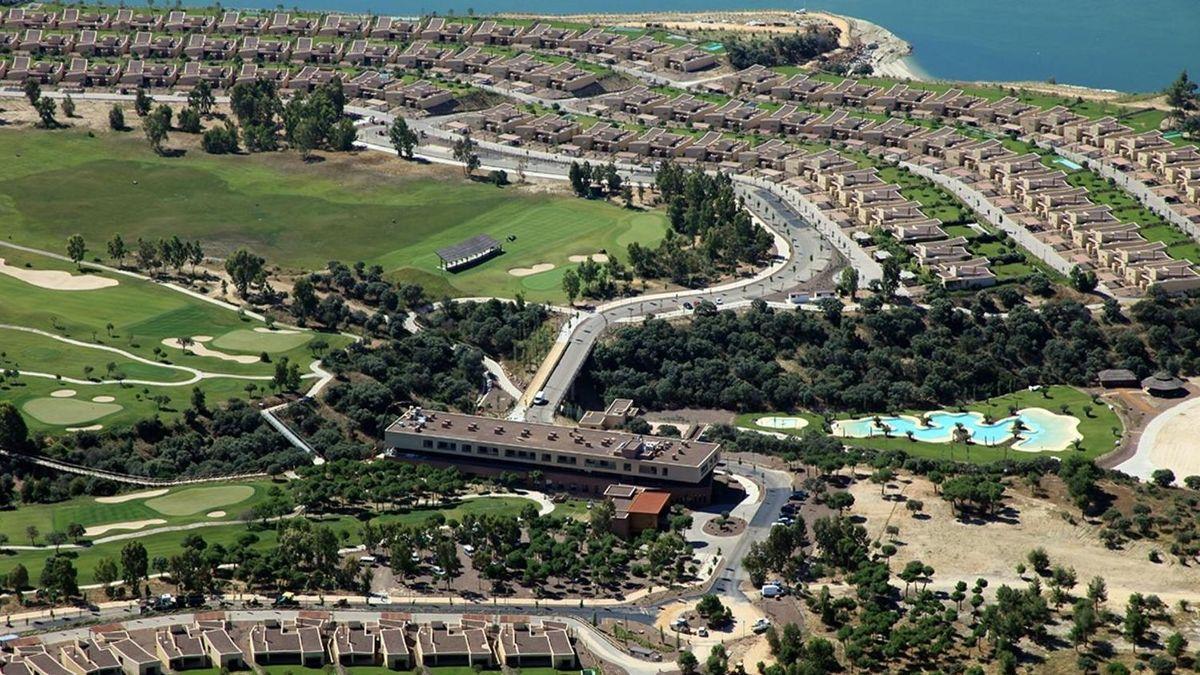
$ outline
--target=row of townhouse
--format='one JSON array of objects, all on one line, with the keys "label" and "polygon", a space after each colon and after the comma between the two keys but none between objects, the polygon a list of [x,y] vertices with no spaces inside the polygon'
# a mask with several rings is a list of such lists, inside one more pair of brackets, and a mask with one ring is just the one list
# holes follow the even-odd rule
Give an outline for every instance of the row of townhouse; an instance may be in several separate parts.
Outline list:
[{"label": "row of townhouse", "polygon": [[[899,186],[882,181],[875,168],[864,168],[831,149],[810,155],[802,155],[789,159],[784,166],[788,177],[781,180],[784,186],[801,194],[842,226],[853,239],[865,243],[873,239],[872,230],[884,230],[909,250],[917,261],[933,273],[948,290],[988,287],[997,283],[989,261],[970,252],[965,237],[950,237],[943,228],[942,222],[927,215],[920,204],[904,197]],[[891,255],[886,251],[875,251],[875,258],[881,262]]]},{"label": "row of townhouse", "polygon": [[442,17],[431,17],[420,22],[388,17],[376,18],[330,14],[321,17],[293,16],[286,12],[276,12],[269,16],[226,11],[219,17],[177,10],[164,14],[135,13],[132,9],[121,9],[112,15],[103,12],[89,13],[76,9],[63,10],[62,14],[24,8],[13,8],[4,15],[0,25],[10,28],[72,31],[79,29],[98,31],[164,31],[168,33],[193,33],[235,35],[277,35],[303,37],[366,38],[406,42],[411,40],[482,45],[519,46],[585,55],[607,62],[628,61],[647,64],[657,69],[693,72],[714,66],[718,62],[712,54],[690,44],[672,45],[647,36],[631,37],[594,28],[582,31],[559,29],[545,23],[524,26],[501,23],[493,20],[456,22]]},{"label": "row of townhouse", "polygon": [[412,69],[425,69],[477,76],[482,82],[493,83],[498,80],[522,83],[538,88],[565,92],[574,95],[579,95],[598,83],[595,74],[566,61],[555,64],[549,64],[526,53],[508,57],[473,46],[459,49],[424,40],[417,40],[396,55],[395,62],[402,67]]},{"label": "row of townhouse", "polygon": [[1050,109],[1035,127],[1039,136],[1056,148],[1081,155],[1110,170],[1123,174],[1149,192],[1159,195],[1182,220],[1200,226],[1200,153],[1194,145],[1177,146],[1158,131],[1137,132],[1112,117],[1092,119],[1082,117],[1060,108]]},{"label": "row of townhouse", "polygon": [[[1170,259],[1162,244],[1145,242],[1135,225],[1121,225],[1108,209],[1092,203],[1083,189],[1071,188],[1062,172],[1046,168],[1038,155],[1019,156],[995,140],[979,141],[950,128],[931,129],[892,118],[878,122],[854,116],[842,108],[823,115],[788,105],[756,118],[753,131],[835,143],[885,154],[898,161],[913,160],[948,176],[982,200],[976,207],[987,209],[1045,245],[1073,257],[1072,263],[1096,266],[1104,280],[1143,292],[1154,285],[1168,291],[1181,291],[1200,286],[1200,276],[1188,262]],[[558,145],[559,152],[613,154],[626,162],[645,158],[711,162],[731,171],[752,170],[779,182],[804,173],[794,146],[775,138],[754,147],[713,130],[699,137],[656,127],[641,133],[603,123],[569,137],[511,133],[526,122],[520,110],[508,109],[508,128],[483,125],[489,130],[510,134],[509,142],[539,141]],[[915,251],[922,262],[945,260],[953,267],[930,265],[951,286],[985,285],[992,282],[987,266],[974,259],[958,260],[964,251],[942,245],[946,234],[927,222],[917,222],[921,214],[885,211],[877,217],[912,218],[901,231],[889,228],[902,242],[922,245],[933,252]],[[622,115],[643,121],[694,122],[720,108],[732,109],[736,106],[707,103],[699,110],[691,108],[698,99],[688,98],[683,108],[675,106],[682,97],[670,99],[640,87],[597,102],[600,107],[618,117]],[[857,212],[831,214],[831,219],[852,228]],[[803,184],[789,186],[807,195]],[[880,226],[883,221],[859,223]]]},{"label": "row of townhouse", "polygon": [[296,619],[282,622],[273,620],[233,625],[222,616],[200,615],[195,622],[151,630],[128,631],[118,626],[93,627],[88,638],[47,645],[34,638],[19,640],[0,653],[1,675],[153,675],[197,669],[243,670],[252,667],[292,664],[308,668],[335,666],[380,666],[394,670],[410,671],[415,668],[460,666],[573,669],[578,663],[571,632],[564,624],[548,621],[530,622],[526,617],[464,617],[460,623],[440,622],[414,623],[408,615],[384,613],[376,622],[331,622],[328,612],[301,612]]},{"label": "row of townhouse", "polygon": [[1100,165],[1106,175],[1122,175],[1122,184],[1144,202],[1155,207],[1177,225],[1181,225],[1194,236],[1200,235],[1200,152],[1192,146],[1178,147],[1156,130],[1139,133],[1110,116],[1097,119],[1082,116],[1061,105],[1046,109],[1024,103],[1011,96],[992,101],[953,89],[939,93],[896,84],[885,88],[862,84],[853,80],[831,83],[801,75],[786,77],[757,64],[713,83],[712,88],[737,95],[758,95],[777,100],[840,106],[854,106],[877,112],[903,111],[916,117],[947,119],[1047,141],[1054,150],[1077,153]]},{"label": "row of townhouse", "polygon": [[74,57],[67,63],[52,61],[36,61],[28,56],[16,56],[11,65],[0,59],[0,80],[19,82],[34,80],[46,85],[57,84],[74,87],[139,87],[147,89],[193,88],[203,81],[215,89],[225,89],[237,84],[265,80],[273,81],[282,92],[310,92],[341,77],[343,90],[349,98],[382,99],[392,106],[427,111],[452,103],[455,99],[453,93],[426,80],[407,82],[376,71],[365,71],[351,77],[334,69],[311,65],[299,67],[245,63],[238,67],[188,62],[179,65],[131,59],[123,63],[92,62],[82,57]]}]

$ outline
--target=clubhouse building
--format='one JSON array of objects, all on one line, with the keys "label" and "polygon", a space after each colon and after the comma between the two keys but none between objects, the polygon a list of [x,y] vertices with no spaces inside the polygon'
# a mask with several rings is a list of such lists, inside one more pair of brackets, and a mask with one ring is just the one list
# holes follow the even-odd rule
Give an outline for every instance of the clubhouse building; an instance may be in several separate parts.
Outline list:
[{"label": "clubhouse building", "polygon": [[621,431],[512,421],[412,407],[386,429],[385,441],[394,457],[456,467],[470,474],[495,475],[506,472],[526,473],[539,472],[548,487],[600,497],[610,485],[622,483],[669,493],[674,501],[703,504],[711,500],[714,470],[720,460],[720,444],[691,440],[641,435]]}]

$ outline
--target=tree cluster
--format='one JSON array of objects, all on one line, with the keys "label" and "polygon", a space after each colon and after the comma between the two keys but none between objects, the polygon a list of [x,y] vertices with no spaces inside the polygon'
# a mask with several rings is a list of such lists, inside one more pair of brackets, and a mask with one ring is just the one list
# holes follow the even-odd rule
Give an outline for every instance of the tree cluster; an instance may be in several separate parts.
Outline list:
[{"label": "tree cluster", "polygon": [[727,38],[723,44],[731,65],[737,69],[744,69],[756,64],[768,67],[798,64],[802,64],[839,47],[837,30],[821,30],[814,26],[802,33],[774,37],[767,39],[744,39],[733,37]]}]

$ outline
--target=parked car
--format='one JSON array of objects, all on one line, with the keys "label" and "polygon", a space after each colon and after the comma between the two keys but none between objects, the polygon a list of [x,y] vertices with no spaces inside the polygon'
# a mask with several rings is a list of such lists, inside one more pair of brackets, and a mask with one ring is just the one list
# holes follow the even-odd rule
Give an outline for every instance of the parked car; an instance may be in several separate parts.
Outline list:
[{"label": "parked car", "polygon": [[771,625],[770,621],[765,618],[761,618],[753,624],[751,628],[754,633],[759,634],[764,633]]}]

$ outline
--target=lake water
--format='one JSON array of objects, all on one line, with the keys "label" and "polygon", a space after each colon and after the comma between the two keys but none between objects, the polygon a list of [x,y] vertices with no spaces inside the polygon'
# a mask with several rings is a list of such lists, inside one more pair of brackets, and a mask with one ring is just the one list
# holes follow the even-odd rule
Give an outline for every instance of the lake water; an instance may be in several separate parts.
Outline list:
[{"label": "lake water", "polygon": [[[429,13],[503,12],[558,13],[665,11],[697,11],[719,9],[823,9],[872,21],[888,29],[914,45],[914,61],[921,69],[937,77],[967,80],[1047,80],[1129,91],[1159,90],[1186,67],[1200,77],[1200,2],[1196,0],[894,0],[818,0],[790,3],[779,0],[542,0],[294,0],[281,6],[410,16]],[[253,0],[227,0],[226,5],[275,9],[275,4],[254,5]],[[209,0],[192,0],[185,4],[208,5]]]}]

